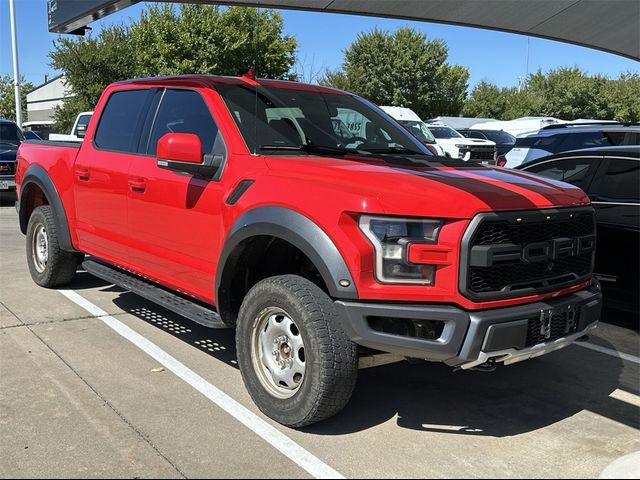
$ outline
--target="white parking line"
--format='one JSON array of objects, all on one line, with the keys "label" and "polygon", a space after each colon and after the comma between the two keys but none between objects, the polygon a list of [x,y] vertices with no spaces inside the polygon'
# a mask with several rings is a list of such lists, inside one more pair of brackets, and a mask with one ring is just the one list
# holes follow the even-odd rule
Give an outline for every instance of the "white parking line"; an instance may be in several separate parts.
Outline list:
[{"label": "white parking line", "polygon": [[638,364],[640,364],[640,358],[635,356],[604,347],[592,343],[586,342],[575,342],[574,345],[578,346],[592,350],[611,356],[624,360]]},{"label": "white parking line", "polygon": [[636,395],[636,394],[619,389],[616,389],[609,395],[610,397],[636,407],[640,407],[640,396]]},{"label": "white parking line", "polygon": [[64,296],[96,317],[117,333],[156,360],[162,365],[202,394],[252,431],[315,478],[323,478],[340,479],[344,477],[284,434],[197,374],[153,343],[72,290],[59,290]]}]

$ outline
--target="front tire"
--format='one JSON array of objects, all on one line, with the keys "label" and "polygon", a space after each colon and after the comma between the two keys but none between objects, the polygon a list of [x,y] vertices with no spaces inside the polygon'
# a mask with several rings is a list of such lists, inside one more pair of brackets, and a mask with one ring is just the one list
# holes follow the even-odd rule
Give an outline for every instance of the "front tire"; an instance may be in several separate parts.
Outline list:
[{"label": "front tire", "polygon": [[79,265],[85,256],[78,252],[67,252],[60,248],[57,230],[53,212],[49,205],[36,207],[29,220],[26,238],[27,238],[26,249],[28,267],[32,278],[36,284],[48,288],[56,287],[69,283],[73,278]]},{"label": "front tire", "polygon": [[357,347],[344,333],[332,301],[320,288],[308,280],[295,275],[283,275],[262,280],[249,291],[244,300],[239,313],[236,334],[238,363],[246,387],[257,406],[267,416],[288,427],[299,428],[315,423],[335,415],[344,408],[352,396],[357,377]]}]

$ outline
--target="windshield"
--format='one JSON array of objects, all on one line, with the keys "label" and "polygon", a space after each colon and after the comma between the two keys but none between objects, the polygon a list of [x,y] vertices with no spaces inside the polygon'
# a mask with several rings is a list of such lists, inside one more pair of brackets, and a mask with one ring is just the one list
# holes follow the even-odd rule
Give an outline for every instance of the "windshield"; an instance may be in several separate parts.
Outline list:
[{"label": "windshield", "polygon": [[435,143],[435,139],[433,135],[429,129],[424,122],[420,121],[407,121],[401,121],[400,123],[407,127],[411,133],[415,135],[422,142],[431,144]]},{"label": "windshield", "polygon": [[390,153],[420,155],[431,155],[424,146],[403,129],[387,120],[385,114],[367,101],[351,95],[316,92],[297,89],[275,88],[262,86],[254,87],[234,85],[218,85],[217,89],[230,111],[250,151],[254,153],[269,154],[276,152],[306,152],[311,154],[370,153]]},{"label": "windshield", "polygon": [[0,143],[5,144],[13,145],[17,146],[25,139],[21,131],[16,124],[8,122],[2,122],[0,125]]},{"label": "windshield", "polygon": [[489,140],[493,141],[497,144],[514,145],[516,141],[516,137],[506,132],[502,131],[494,131],[486,130],[482,132]]},{"label": "windshield", "polygon": [[429,128],[435,138],[447,139],[450,138],[464,138],[463,136],[453,129],[449,127],[443,126],[431,126],[430,124]]}]

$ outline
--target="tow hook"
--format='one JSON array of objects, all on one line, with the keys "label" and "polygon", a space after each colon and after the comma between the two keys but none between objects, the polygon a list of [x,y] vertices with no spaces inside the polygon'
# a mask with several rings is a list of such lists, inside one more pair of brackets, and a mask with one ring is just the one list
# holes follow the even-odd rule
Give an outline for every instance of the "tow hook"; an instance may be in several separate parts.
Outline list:
[{"label": "tow hook", "polygon": [[[484,363],[475,367],[474,367],[467,370],[488,373],[494,372],[497,368],[497,365],[495,359],[491,358]],[[463,370],[462,368],[458,367],[453,370],[455,372]]]},{"label": "tow hook", "polygon": [[495,371],[497,369],[497,365],[494,359],[489,359],[487,362],[471,369],[471,370],[476,371],[488,373]]}]

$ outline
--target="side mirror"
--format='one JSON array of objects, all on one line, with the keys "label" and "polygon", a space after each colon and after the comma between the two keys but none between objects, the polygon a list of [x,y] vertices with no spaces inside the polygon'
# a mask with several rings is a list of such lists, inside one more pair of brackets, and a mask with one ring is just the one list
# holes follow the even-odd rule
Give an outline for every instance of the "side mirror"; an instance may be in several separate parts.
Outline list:
[{"label": "side mirror", "polygon": [[86,134],[87,125],[85,124],[78,124],[76,128],[76,136],[79,138],[84,138]]},{"label": "side mirror", "polygon": [[168,166],[166,165],[160,165],[160,162],[173,163],[185,163],[195,165],[202,163],[202,148],[200,139],[197,135],[188,133],[167,133],[158,140],[157,147],[158,166]]},{"label": "side mirror", "polygon": [[214,178],[224,160],[224,155],[203,154],[200,138],[197,135],[188,133],[168,133],[161,137],[157,143],[157,166],[161,168],[203,177],[209,179]]}]

